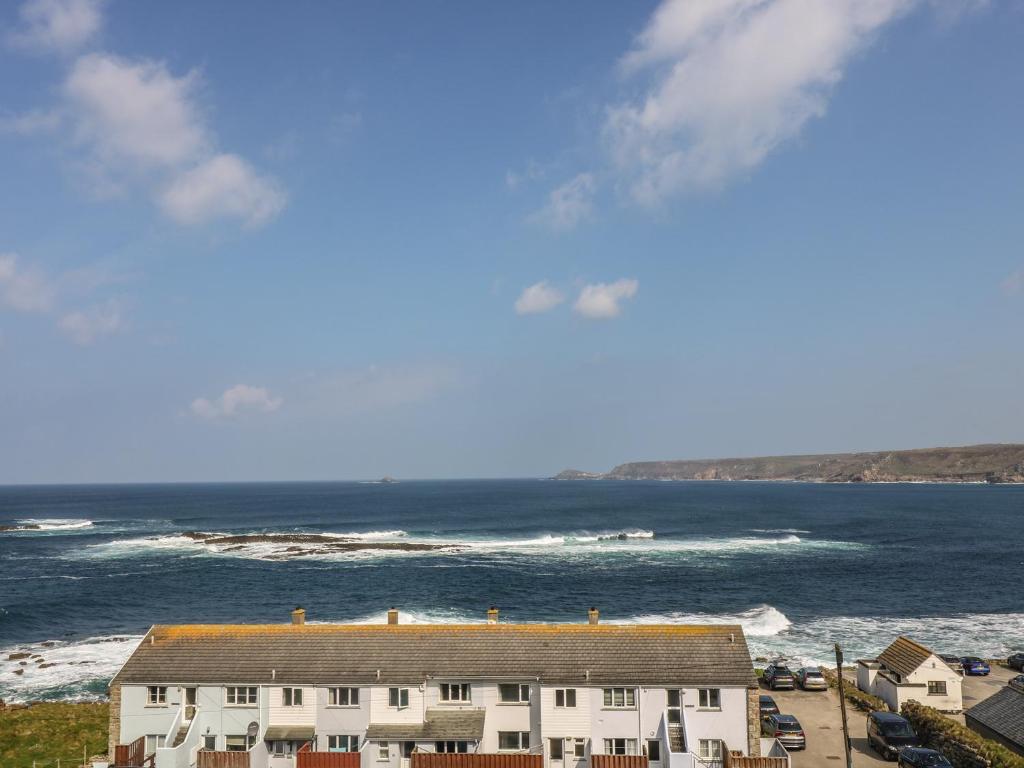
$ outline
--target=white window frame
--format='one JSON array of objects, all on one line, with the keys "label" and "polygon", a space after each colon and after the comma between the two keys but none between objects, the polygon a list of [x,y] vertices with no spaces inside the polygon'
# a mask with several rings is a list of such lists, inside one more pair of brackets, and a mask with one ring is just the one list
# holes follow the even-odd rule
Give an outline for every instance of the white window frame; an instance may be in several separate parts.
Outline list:
[{"label": "white window frame", "polygon": [[338,753],[359,752],[359,735],[345,734],[332,734],[328,736],[328,752]]},{"label": "white window frame", "polygon": [[167,706],[167,694],[168,686],[147,686],[147,706]]},{"label": "white window frame", "polygon": [[[435,752],[446,754],[465,754],[469,753],[470,742],[467,740],[441,740],[435,742]],[[452,745],[454,749],[449,750],[447,745]],[[460,744],[465,749],[460,749]]]},{"label": "white window frame", "polygon": [[377,749],[377,762],[383,762],[390,761],[391,758],[390,753],[390,743],[386,741],[379,741]]},{"label": "white window frame", "polygon": [[409,707],[410,693],[410,688],[392,687],[388,689],[388,707],[395,709],[406,709]]},{"label": "white window frame", "polygon": [[946,680],[933,680],[931,681],[927,681],[927,692],[929,696],[948,696],[948,688]]},{"label": "white window frame", "polygon": [[603,709],[636,709],[636,689],[631,687],[612,687],[603,689]]},{"label": "white window frame", "polygon": [[[258,706],[259,698],[259,688],[256,686],[226,686],[224,690],[224,698],[225,706],[232,707],[251,707]],[[242,700],[239,702],[239,692],[242,692]],[[252,693],[252,697],[250,702],[250,693]]]},{"label": "white window frame", "polygon": [[[637,739],[631,738],[604,738],[604,744],[605,754],[610,755],[637,755],[638,744]],[[621,743],[621,752],[620,749],[620,741]]]},{"label": "white window frame", "polygon": [[[530,749],[530,731],[498,731],[498,752],[518,752]],[[502,746],[502,738],[511,736],[515,737],[516,746]]]},{"label": "white window frame", "polygon": [[[521,705],[530,703],[530,684],[503,683],[498,685],[499,703],[504,704]],[[514,694],[515,698],[505,698],[504,695],[507,689],[511,689]]]},{"label": "white window frame", "polygon": [[698,690],[698,710],[718,711],[721,710],[721,689],[717,688],[702,688]]},{"label": "white window frame", "polygon": [[[225,736],[225,751],[231,751],[244,752],[249,750],[255,744],[255,739],[244,734],[230,734]],[[232,739],[237,740],[241,740],[242,749],[231,749],[230,742]]]},{"label": "white window frame", "polygon": [[723,743],[720,739],[698,739],[698,757],[704,760],[722,760],[724,750]]},{"label": "white window frame", "polygon": [[[575,708],[577,699],[576,694],[576,689],[573,688],[555,689],[554,696],[554,706],[557,708]],[[561,703],[558,702],[561,698]]]},{"label": "white window frame", "polygon": [[[549,738],[548,740],[549,746],[548,746],[550,761],[562,763],[565,759],[565,738]],[[555,755],[556,744],[560,754],[557,758]]]},{"label": "white window frame", "polygon": [[155,753],[156,749],[164,747],[166,743],[166,734],[151,734],[146,736],[145,747],[145,755],[147,756]]},{"label": "white window frame", "polygon": [[[647,739],[646,744],[646,754],[650,762],[662,763],[662,744],[661,739],[654,739]],[[652,746],[655,747],[658,754],[656,758],[651,755],[652,751]]]},{"label": "white window frame", "polygon": [[573,756],[578,760],[584,760],[586,757],[586,748],[587,740],[583,737],[575,737],[573,740]]},{"label": "white window frame", "polygon": [[[446,683],[439,684],[439,699],[442,704],[454,704],[458,705],[471,703],[472,699],[471,685],[468,683]],[[456,692],[456,697],[451,695]]]},{"label": "white window frame", "polygon": [[294,687],[286,687],[281,689],[282,703],[282,707],[293,707],[297,708],[303,706],[303,689]]},{"label": "white window frame", "polygon": [[330,687],[328,690],[328,707],[339,707],[356,708],[360,706],[360,696],[358,687]]}]

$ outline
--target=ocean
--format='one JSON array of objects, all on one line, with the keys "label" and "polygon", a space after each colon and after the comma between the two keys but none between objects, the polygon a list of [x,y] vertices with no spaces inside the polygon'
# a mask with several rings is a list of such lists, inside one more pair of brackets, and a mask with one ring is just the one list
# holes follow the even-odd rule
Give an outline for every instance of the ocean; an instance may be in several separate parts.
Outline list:
[{"label": "ocean", "polygon": [[837,641],[850,659],[877,653],[899,633],[906,633],[942,652],[999,657],[1024,648],[1024,487],[926,484],[840,485],[785,483],[494,480],[381,483],[303,483],[0,487],[0,541],[0,697],[8,701],[96,698],[151,624],[177,622],[286,622],[295,605],[305,606],[309,621],[380,622],[391,605],[400,608],[402,622],[484,622],[487,606],[498,605],[503,621],[584,621],[592,604],[610,622],[739,622],[757,656],[784,656],[794,662],[827,662]]}]

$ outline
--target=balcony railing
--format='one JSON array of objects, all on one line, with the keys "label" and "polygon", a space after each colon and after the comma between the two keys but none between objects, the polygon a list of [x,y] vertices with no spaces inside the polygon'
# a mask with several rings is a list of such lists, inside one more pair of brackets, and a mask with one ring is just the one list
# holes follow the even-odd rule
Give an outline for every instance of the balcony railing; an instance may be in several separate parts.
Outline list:
[{"label": "balcony railing", "polygon": [[146,755],[145,750],[146,737],[142,736],[129,744],[125,745],[119,744],[115,746],[114,763],[113,768],[153,768],[154,762],[154,754]]}]

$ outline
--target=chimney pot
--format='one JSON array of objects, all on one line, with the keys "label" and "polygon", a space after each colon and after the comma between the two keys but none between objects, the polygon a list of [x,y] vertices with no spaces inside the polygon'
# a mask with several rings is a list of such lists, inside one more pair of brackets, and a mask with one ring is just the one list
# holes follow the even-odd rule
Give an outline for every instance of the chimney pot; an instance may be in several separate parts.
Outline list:
[{"label": "chimney pot", "polygon": [[300,605],[291,612],[291,621],[293,625],[303,625],[305,622],[305,611]]},{"label": "chimney pot", "polygon": [[589,624],[593,625],[597,625],[599,622],[599,610],[595,607],[591,607],[588,611],[588,618]]},{"label": "chimney pot", "polygon": [[388,610],[387,615],[387,623],[390,625],[397,625],[399,622],[399,614],[397,608],[393,607]]},{"label": "chimney pot", "polygon": [[487,612],[487,623],[492,624],[498,623],[499,616],[499,612],[498,607],[491,605]]}]

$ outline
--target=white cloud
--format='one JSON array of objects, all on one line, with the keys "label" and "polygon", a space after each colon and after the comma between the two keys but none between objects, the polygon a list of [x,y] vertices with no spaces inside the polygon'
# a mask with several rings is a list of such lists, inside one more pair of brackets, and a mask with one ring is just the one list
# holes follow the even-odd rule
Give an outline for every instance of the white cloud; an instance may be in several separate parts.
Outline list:
[{"label": "white cloud", "polygon": [[283,402],[282,398],[272,396],[266,388],[242,384],[238,384],[226,390],[218,397],[211,400],[201,397],[194,400],[190,406],[191,411],[199,417],[211,420],[239,416],[246,412],[270,413],[279,409]]},{"label": "white cloud", "polygon": [[251,225],[259,225],[276,216],[285,205],[285,195],[273,180],[259,175],[245,160],[233,154],[219,154],[174,179],[159,198],[159,205],[166,215],[183,224],[201,223],[212,218],[227,217],[239,218]]},{"label": "white cloud", "polygon": [[635,200],[653,205],[678,190],[717,186],[757,166],[777,147],[796,136],[810,119],[824,115],[831,90],[839,82],[852,57],[872,40],[877,31],[912,8],[918,0],[664,0],[620,64],[627,76],[650,70],[652,74],[642,99],[610,107],[604,129],[608,147]]},{"label": "white cloud", "polygon": [[545,280],[534,284],[524,289],[514,304],[516,313],[520,315],[543,313],[549,311],[564,301],[564,295]]},{"label": "white cloud", "polygon": [[97,305],[84,310],[74,311],[64,315],[60,320],[59,327],[65,333],[78,345],[91,345],[98,337],[114,333],[120,330],[123,326],[124,319],[119,302],[113,299],[101,304]]},{"label": "white cloud", "polygon": [[526,183],[538,180],[544,176],[544,170],[539,163],[531,159],[522,171],[517,171],[510,169],[506,171],[505,180],[506,187],[510,190],[516,190],[522,185]]},{"label": "white cloud", "polygon": [[193,98],[198,78],[194,71],[178,78],[171,74],[163,63],[146,60],[133,62],[107,54],[91,54],[78,58],[63,87],[75,118],[77,139],[90,147],[100,161],[119,168],[179,167],[198,158],[210,142]]},{"label": "white cloud", "polygon": [[34,110],[21,114],[0,116],[0,133],[11,133],[26,136],[54,131],[60,124],[61,117],[58,111],[54,110],[46,111]]},{"label": "white cloud", "polygon": [[20,267],[17,255],[12,253],[0,254],[0,302],[11,309],[21,312],[48,312],[54,305],[56,291],[52,282],[39,270],[29,267]]},{"label": "white cloud", "polygon": [[101,0],[27,0],[20,9],[22,28],[14,32],[9,39],[16,46],[32,50],[68,52],[81,46],[96,34],[102,25]]},{"label": "white cloud", "polygon": [[620,302],[631,299],[636,295],[638,288],[638,280],[623,278],[609,284],[601,283],[584,286],[574,306],[574,311],[584,317],[592,319],[608,319],[617,317],[621,312]]},{"label": "white cloud", "polygon": [[567,231],[573,229],[583,220],[590,216],[593,206],[593,197],[596,190],[596,181],[592,173],[581,173],[550,192],[548,201],[545,207],[533,214],[532,220],[542,223],[557,231]]}]

